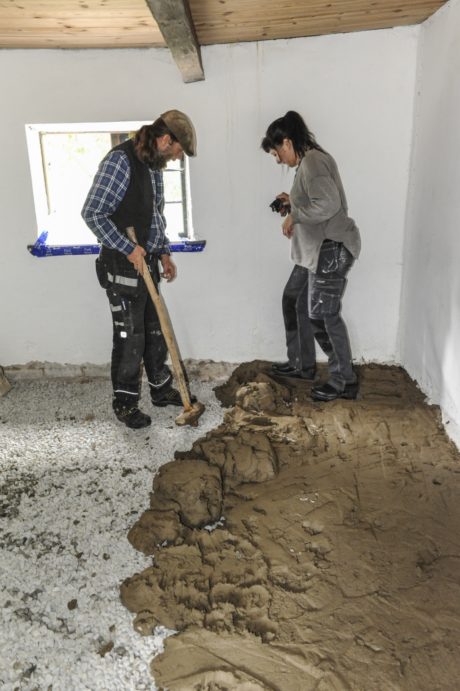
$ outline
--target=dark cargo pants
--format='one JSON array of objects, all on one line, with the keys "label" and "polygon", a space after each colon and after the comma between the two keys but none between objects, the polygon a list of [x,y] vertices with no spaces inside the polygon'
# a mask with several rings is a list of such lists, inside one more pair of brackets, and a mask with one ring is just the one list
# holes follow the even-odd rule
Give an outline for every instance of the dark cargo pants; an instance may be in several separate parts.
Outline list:
[{"label": "dark cargo pants", "polygon": [[[111,374],[114,398],[114,406],[136,406],[139,400],[142,362],[144,363],[151,394],[170,386],[172,381],[170,370],[166,365],[167,347],[161,329],[156,310],[142,278],[132,268],[132,272],[124,270],[119,276],[108,276],[114,279],[109,285],[107,292],[113,323],[113,344],[111,364]],[[147,257],[150,272],[157,287],[159,280],[158,259],[154,257]]]},{"label": "dark cargo pants", "polygon": [[316,358],[315,347],[315,339],[328,357],[329,378],[328,382],[341,392],[346,384],[356,382],[356,376],[352,367],[352,358],[347,329],[341,315],[341,302],[346,286],[346,277],[355,259],[342,243],[326,240],[321,247],[316,274],[296,264],[284,290],[282,304],[286,335],[287,352],[289,361],[296,369],[305,370],[315,367]]}]

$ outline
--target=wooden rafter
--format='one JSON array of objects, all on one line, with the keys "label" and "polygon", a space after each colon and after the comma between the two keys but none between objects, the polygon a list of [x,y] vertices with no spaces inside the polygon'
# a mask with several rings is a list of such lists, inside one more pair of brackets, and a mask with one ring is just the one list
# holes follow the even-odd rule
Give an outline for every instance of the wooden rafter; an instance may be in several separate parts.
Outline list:
[{"label": "wooden rafter", "polygon": [[201,58],[201,54],[189,6],[188,0],[146,0],[147,4],[180,71],[184,82],[193,82],[205,79]]}]

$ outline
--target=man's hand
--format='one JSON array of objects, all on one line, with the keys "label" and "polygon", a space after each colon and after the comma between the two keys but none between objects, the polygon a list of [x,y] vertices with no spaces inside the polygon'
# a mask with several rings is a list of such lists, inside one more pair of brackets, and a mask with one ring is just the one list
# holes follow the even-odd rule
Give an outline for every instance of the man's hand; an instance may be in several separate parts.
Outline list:
[{"label": "man's hand", "polygon": [[294,232],[294,226],[295,224],[293,222],[291,214],[287,215],[282,225],[282,229],[283,235],[289,239],[293,236]]},{"label": "man's hand", "polygon": [[136,245],[135,249],[130,253],[132,254],[127,255],[127,259],[131,262],[136,270],[137,270],[138,274],[143,275],[143,259],[146,255],[146,251],[140,245]]},{"label": "man's hand", "polygon": [[177,274],[177,268],[170,255],[166,254],[161,254],[160,259],[163,268],[163,272],[160,275],[168,282],[172,282],[176,278]]}]

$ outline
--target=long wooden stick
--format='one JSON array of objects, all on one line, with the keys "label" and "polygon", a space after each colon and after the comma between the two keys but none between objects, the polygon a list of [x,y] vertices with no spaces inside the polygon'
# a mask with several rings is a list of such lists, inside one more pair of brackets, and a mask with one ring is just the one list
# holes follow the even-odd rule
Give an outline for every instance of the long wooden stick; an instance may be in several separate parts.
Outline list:
[{"label": "long wooden stick", "polygon": [[[166,305],[162,297],[159,293],[152,278],[145,259],[143,259],[142,270],[142,276],[151,297],[154,303],[168,350],[170,355],[173,372],[185,411],[192,411],[192,406],[189,392],[183,369],[181,357],[169,315]],[[134,228],[127,228],[129,238],[137,244]]]}]

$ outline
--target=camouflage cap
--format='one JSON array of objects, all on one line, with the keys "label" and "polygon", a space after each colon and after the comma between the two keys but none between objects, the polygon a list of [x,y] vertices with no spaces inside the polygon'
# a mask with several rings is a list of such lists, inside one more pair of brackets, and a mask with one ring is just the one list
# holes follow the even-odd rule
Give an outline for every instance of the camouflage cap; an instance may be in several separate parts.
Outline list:
[{"label": "camouflage cap", "polygon": [[197,142],[195,129],[191,120],[186,114],[178,110],[173,109],[165,112],[160,116],[170,131],[178,141],[187,156],[197,156]]}]

